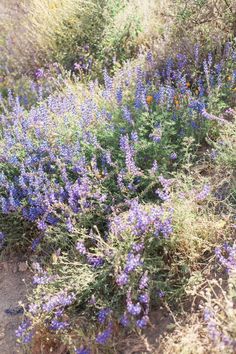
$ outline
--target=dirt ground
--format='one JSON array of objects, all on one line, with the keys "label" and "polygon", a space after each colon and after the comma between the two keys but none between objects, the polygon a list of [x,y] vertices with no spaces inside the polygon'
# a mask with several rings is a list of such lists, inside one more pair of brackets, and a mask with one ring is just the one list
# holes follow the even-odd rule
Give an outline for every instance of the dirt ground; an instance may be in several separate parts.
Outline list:
[{"label": "dirt ground", "polygon": [[17,345],[16,340],[15,331],[21,322],[22,318],[21,307],[19,307],[19,301],[24,301],[27,293],[27,288],[29,287],[31,275],[27,267],[26,263],[14,260],[10,260],[6,261],[0,261],[0,354],[23,354],[23,352],[19,345]]}]

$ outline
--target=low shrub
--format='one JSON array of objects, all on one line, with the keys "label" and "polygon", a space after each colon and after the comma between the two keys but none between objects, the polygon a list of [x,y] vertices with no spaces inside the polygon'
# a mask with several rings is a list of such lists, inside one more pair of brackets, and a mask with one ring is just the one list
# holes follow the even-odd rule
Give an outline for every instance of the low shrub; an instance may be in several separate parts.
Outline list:
[{"label": "low shrub", "polygon": [[[235,54],[233,47],[228,43],[229,50],[218,63],[218,58],[209,54],[202,65],[196,61],[196,69],[192,72],[185,56],[179,54],[158,72],[151,52],[147,57],[146,68],[135,67],[126,78],[120,71],[114,80],[104,70],[104,89],[92,81],[86,89],[81,86],[70,86],[62,93],[54,94],[26,112],[17,99],[11,101],[12,108],[1,117],[1,199],[2,213],[7,215],[12,213],[37,227],[38,233],[31,244],[32,250],[41,255],[41,264],[36,264],[35,285],[31,303],[26,310],[26,319],[16,334],[26,345],[38,331],[55,331],[73,351],[82,346],[99,349],[114,336],[119,325],[140,330],[149,323],[149,310],[164,296],[169,301],[175,301],[184,294],[186,283],[202,257],[211,253],[212,248],[227,236],[229,220],[222,218],[221,213],[208,214],[208,203],[217,210],[217,203],[206,178],[200,178],[196,184],[191,177],[185,178],[179,174],[174,184],[170,178],[181,166],[188,175],[200,148],[218,141],[221,127],[231,125],[225,114],[233,99],[235,82],[234,68]],[[85,329],[83,318],[91,317],[91,326]],[[46,265],[50,258],[54,264],[52,268],[47,270]],[[9,235],[4,241],[6,248],[8,241]]]}]

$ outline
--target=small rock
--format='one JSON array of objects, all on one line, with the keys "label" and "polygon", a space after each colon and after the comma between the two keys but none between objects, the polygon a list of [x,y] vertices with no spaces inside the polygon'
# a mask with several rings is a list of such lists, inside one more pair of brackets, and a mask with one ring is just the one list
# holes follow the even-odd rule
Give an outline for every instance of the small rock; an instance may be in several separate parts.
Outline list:
[{"label": "small rock", "polygon": [[20,272],[25,272],[28,268],[28,266],[26,262],[21,262],[18,264],[18,268]]},{"label": "small rock", "polygon": [[12,270],[13,273],[15,274],[17,271],[17,266],[18,265],[14,264]]},{"label": "small rock", "polygon": [[2,341],[4,339],[5,335],[4,331],[0,331],[0,341]]},{"label": "small rock", "polygon": [[3,262],[2,264],[5,271],[8,271],[9,268],[8,263],[9,262]]}]

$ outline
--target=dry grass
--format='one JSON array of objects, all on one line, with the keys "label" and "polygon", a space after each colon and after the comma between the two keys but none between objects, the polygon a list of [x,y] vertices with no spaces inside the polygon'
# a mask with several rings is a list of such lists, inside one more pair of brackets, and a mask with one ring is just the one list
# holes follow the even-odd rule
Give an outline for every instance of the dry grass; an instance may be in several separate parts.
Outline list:
[{"label": "dry grass", "polygon": [[173,333],[162,338],[161,344],[159,349],[154,353],[157,354],[161,352],[167,354],[173,354],[171,353],[180,354],[205,354],[209,353],[207,350],[207,346],[209,343],[207,337],[206,329],[202,325],[197,315],[193,314],[191,318],[190,322],[177,328]]},{"label": "dry grass", "polygon": [[230,224],[228,216],[215,213],[214,212],[220,202],[212,195],[217,188],[217,185],[211,186],[211,193],[202,201],[197,201],[197,195],[204,187],[204,185],[211,185],[211,180],[197,175],[187,177],[182,175],[176,178],[173,192],[171,202],[174,209],[174,215],[173,219],[174,231],[172,236],[172,240],[175,248],[175,254],[182,259],[187,258],[188,261],[192,266],[197,265],[198,261],[202,256],[207,253],[220,242],[223,242],[229,232]]},{"label": "dry grass", "polygon": [[47,0],[13,1],[5,2],[2,6],[5,11],[2,28],[2,37],[4,40],[4,48],[5,56],[8,62],[9,69],[13,69],[17,71],[26,73],[31,71],[31,69],[47,63],[56,49],[56,34],[64,30],[63,23],[66,21],[75,21],[75,14],[78,10],[78,8],[85,1],[81,0],[55,0],[51,1]]},{"label": "dry grass", "polygon": [[[100,47],[101,57],[116,55],[125,56],[122,60],[131,57],[139,52],[144,52],[149,48],[155,51],[159,59],[171,55],[175,52],[180,50],[188,53],[192,52],[193,44],[197,41],[203,44],[215,45],[231,37],[234,32],[236,33],[234,17],[236,10],[233,0],[224,1],[218,0],[209,0],[203,1],[201,6],[196,5],[196,1],[151,0],[143,1],[139,0],[129,1],[125,0],[118,2],[107,0],[104,28],[102,34],[96,45]],[[93,22],[99,29],[104,3],[93,0],[9,0],[2,0],[0,6],[2,18],[0,42],[2,46],[2,63],[8,70],[20,73],[29,73],[37,67],[45,65],[51,60],[67,61],[70,65],[79,55],[80,38],[91,38],[99,34],[91,28]],[[101,70],[99,64],[96,70]]]}]

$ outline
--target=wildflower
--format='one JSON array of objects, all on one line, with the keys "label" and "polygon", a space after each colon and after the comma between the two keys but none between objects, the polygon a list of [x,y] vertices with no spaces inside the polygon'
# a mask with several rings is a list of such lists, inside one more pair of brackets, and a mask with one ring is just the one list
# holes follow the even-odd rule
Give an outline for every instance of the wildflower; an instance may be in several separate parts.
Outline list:
[{"label": "wildflower", "polygon": [[142,251],[144,248],[144,243],[137,243],[135,244],[134,244],[132,248],[133,248],[134,251],[138,253]]},{"label": "wildflower", "polygon": [[129,253],[127,257],[127,259],[125,269],[125,273],[129,273],[133,271],[139,266],[143,263],[140,260],[140,254],[134,255],[133,253]]},{"label": "wildflower", "polygon": [[221,63],[219,63],[215,65],[216,72],[218,75],[219,76],[222,70],[222,66]]},{"label": "wildflower", "polygon": [[111,97],[112,92],[113,88],[113,81],[111,77],[109,75],[106,69],[105,69],[103,73],[104,82],[105,86],[104,97],[107,98]]},{"label": "wildflower", "polygon": [[148,323],[149,319],[149,317],[147,316],[143,316],[142,318],[136,321],[136,323],[137,327],[142,329],[146,327]]},{"label": "wildflower", "polygon": [[163,298],[165,296],[165,292],[163,290],[159,290],[157,293],[157,294],[159,298]]},{"label": "wildflower", "polygon": [[37,314],[37,313],[39,309],[39,305],[37,304],[30,304],[28,309],[30,313],[34,315]]},{"label": "wildflower", "polygon": [[146,54],[146,59],[149,64],[152,65],[153,63],[153,56],[151,51],[148,51],[147,56]]},{"label": "wildflower", "polygon": [[210,155],[211,159],[214,160],[216,159],[218,155],[218,151],[216,149],[212,149]]},{"label": "wildflower", "polygon": [[170,80],[173,67],[173,60],[172,58],[168,58],[167,60],[166,67],[166,76],[167,80]]},{"label": "wildflower", "polygon": [[209,78],[209,69],[208,65],[207,60],[204,60],[203,62],[203,66],[204,72],[208,81]]},{"label": "wildflower", "polygon": [[123,117],[125,120],[126,121],[131,124],[133,124],[133,122],[130,110],[129,109],[127,106],[123,106],[122,109]]},{"label": "wildflower", "polygon": [[116,282],[118,286],[122,287],[128,283],[128,279],[129,279],[127,274],[125,273],[123,273],[116,278]]},{"label": "wildflower", "polygon": [[107,340],[108,341],[112,334],[112,324],[110,323],[107,328],[106,330],[105,330],[96,337],[96,341],[98,344],[102,344],[102,345],[106,344]]},{"label": "wildflower", "polygon": [[120,88],[118,88],[116,92],[116,99],[118,104],[120,105],[122,102],[123,96],[122,89]]},{"label": "wildflower", "polygon": [[179,107],[179,100],[175,100],[174,102],[176,107]]},{"label": "wildflower", "polygon": [[112,162],[111,153],[112,152],[108,151],[105,153],[105,157],[104,155],[107,164],[110,165],[112,165]]},{"label": "wildflower", "polygon": [[32,251],[35,251],[38,246],[40,243],[43,237],[42,235],[38,237],[33,240],[32,243],[31,247]]},{"label": "wildflower", "polygon": [[228,273],[236,271],[236,245],[234,245],[230,246],[230,245],[226,243],[223,247],[219,248],[221,247],[216,248],[215,253],[218,260],[221,265],[226,268],[226,269]]},{"label": "wildflower", "polygon": [[44,274],[40,276],[41,275],[34,275],[33,278],[33,284],[36,285],[44,285],[50,283],[52,280],[53,282],[54,277],[47,275],[46,271]]},{"label": "wildflower", "polygon": [[222,341],[224,346],[228,347],[232,346],[231,347],[235,348],[236,341],[231,338],[230,336],[226,335],[222,335]]},{"label": "wildflower", "polygon": [[203,201],[210,193],[211,189],[209,185],[205,184],[207,185],[204,185],[204,186],[201,192],[200,192],[196,195],[196,199],[199,201]]},{"label": "wildflower", "polygon": [[204,319],[207,324],[208,331],[210,338],[214,341],[215,341],[220,337],[220,333],[217,327],[216,320],[215,322],[214,314],[210,309],[206,308],[204,310]]},{"label": "wildflower", "polygon": [[131,134],[131,140],[135,143],[137,143],[139,139],[138,137],[138,133],[136,131],[132,131]]},{"label": "wildflower", "polygon": [[136,109],[139,109],[146,106],[147,105],[146,98],[146,91],[145,87],[143,83],[143,73],[140,67],[138,67],[137,70],[137,78],[135,96],[135,103],[134,105]]},{"label": "wildflower", "polygon": [[68,232],[72,233],[74,229],[72,221],[69,217],[66,222],[66,225]]},{"label": "wildflower", "polygon": [[142,276],[139,283],[139,289],[143,289],[148,287],[149,278],[147,274],[147,272],[145,272]]},{"label": "wildflower", "polygon": [[62,292],[50,297],[42,306],[43,311],[47,312],[51,312],[53,310],[58,307],[65,307],[70,305],[74,302],[75,298],[75,296],[72,292],[72,294],[67,294],[67,293],[62,291]]},{"label": "wildflower", "polygon": [[147,304],[148,304],[150,299],[149,300],[149,295],[146,293],[142,294],[141,295],[140,293],[139,298],[140,303]]},{"label": "wildflower", "polygon": [[148,105],[151,105],[153,101],[153,96],[149,95],[146,97],[146,101]]},{"label": "wildflower", "polygon": [[16,331],[15,330],[16,336],[17,338],[21,339],[22,343],[26,344],[30,342],[31,342],[33,335],[31,331],[29,331],[29,329],[31,325],[31,321],[28,319],[26,319],[23,323],[22,322]]},{"label": "wildflower", "polygon": [[156,160],[154,160],[152,167],[150,171],[153,175],[154,174],[156,173],[158,169],[158,165]]},{"label": "wildflower", "polygon": [[5,241],[5,237],[6,237],[4,233],[2,232],[0,232],[0,250],[3,246]]},{"label": "wildflower", "polygon": [[104,264],[104,260],[100,257],[89,255],[87,255],[87,260],[90,265],[94,268],[97,268],[103,265]]},{"label": "wildflower", "polygon": [[178,62],[178,66],[181,71],[186,65],[187,63],[187,56],[184,54],[180,53],[179,52],[176,56]]},{"label": "wildflower", "polygon": [[62,330],[68,327],[69,325],[69,323],[60,321],[56,320],[58,319],[53,319],[51,322],[50,326],[48,327],[52,330]]},{"label": "wildflower", "polygon": [[45,231],[47,228],[48,227],[45,221],[43,220],[38,220],[37,224],[37,228],[42,231]]},{"label": "wildflower", "polygon": [[162,186],[166,191],[170,189],[168,188],[172,185],[173,181],[174,180],[164,178],[161,174],[158,179]]},{"label": "wildflower", "polygon": [[42,68],[40,68],[35,71],[35,75],[36,79],[40,79],[44,77],[44,69]]},{"label": "wildflower", "polygon": [[81,255],[86,255],[87,253],[86,247],[85,246],[83,242],[77,242],[76,249]]},{"label": "wildflower", "polygon": [[138,185],[141,181],[141,177],[135,176],[133,180],[133,184]]},{"label": "wildflower", "polygon": [[82,69],[82,67],[80,63],[75,63],[74,65],[74,69],[78,71]]},{"label": "wildflower", "polygon": [[75,350],[75,354],[89,354],[92,352],[90,350],[84,347],[80,347],[82,348],[79,348]]},{"label": "wildflower", "polygon": [[127,309],[130,314],[134,316],[138,316],[141,312],[142,309],[140,304],[139,302],[135,304],[131,303],[133,302],[128,302],[127,305]]},{"label": "wildflower", "polygon": [[191,122],[190,123],[192,128],[194,129],[198,129],[199,127],[195,121],[191,120]]},{"label": "wildflower", "polygon": [[196,44],[194,47],[194,57],[195,65],[197,65],[199,60],[199,48],[200,48],[199,44]]},{"label": "wildflower", "polygon": [[174,152],[170,154],[170,159],[172,160],[176,160],[177,158],[177,154]]},{"label": "wildflower", "polygon": [[123,327],[125,327],[129,326],[130,322],[129,318],[128,318],[127,314],[125,314],[120,318],[120,322]]},{"label": "wildflower", "polygon": [[99,323],[103,324],[108,316],[111,312],[111,309],[107,308],[103,308],[105,309],[100,310],[98,314],[98,319]]},{"label": "wildflower", "polygon": [[208,53],[208,63],[209,69],[212,65],[213,61],[212,53]]},{"label": "wildflower", "polygon": [[155,193],[157,194],[162,201],[166,201],[170,199],[170,196],[168,192],[167,191],[163,191],[159,189],[157,189]]},{"label": "wildflower", "polygon": [[125,155],[125,159],[126,167],[129,173],[136,174],[138,171],[138,169],[135,164],[134,158],[135,152],[133,146],[130,144],[128,135],[124,135],[126,136],[121,136],[120,141],[120,146]]},{"label": "wildflower", "polygon": [[155,143],[159,143],[161,140],[162,134],[162,130],[160,126],[159,126],[155,128],[154,127],[153,133],[149,135]]},{"label": "wildflower", "polygon": [[201,113],[203,112],[205,108],[205,104],[203,102],[197,101],[193,101],[189,104],[189,108],[193,109],[193,110],[198,112]]}]

